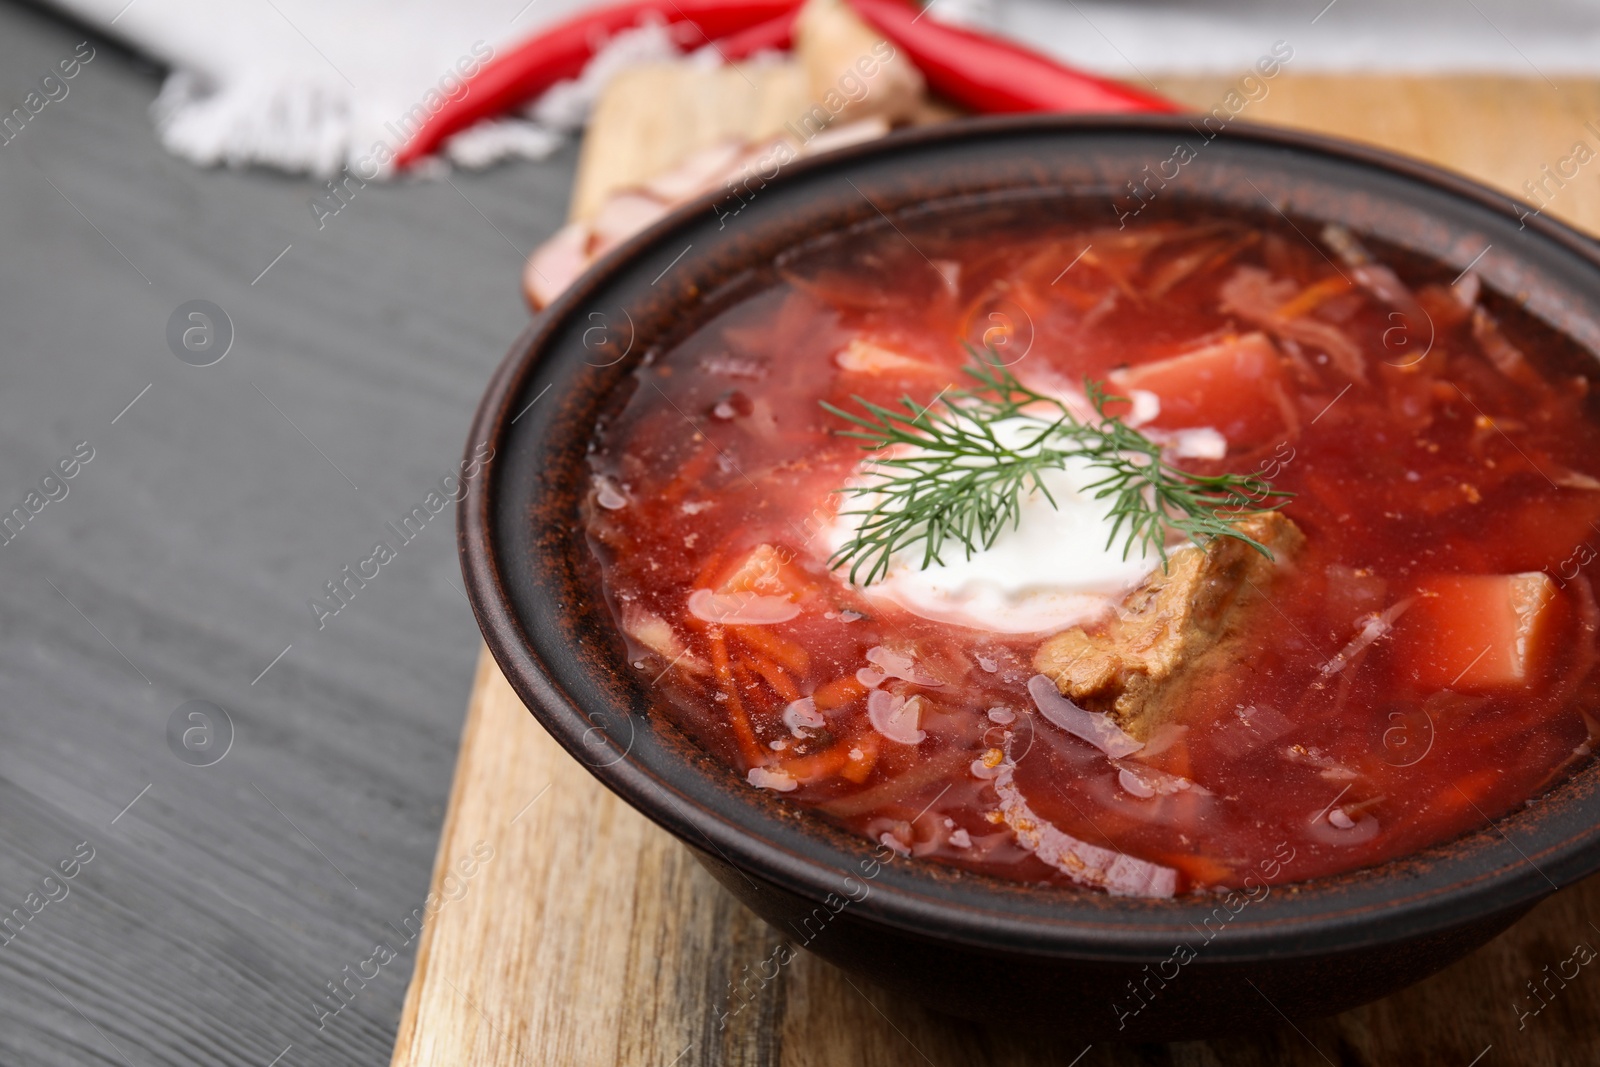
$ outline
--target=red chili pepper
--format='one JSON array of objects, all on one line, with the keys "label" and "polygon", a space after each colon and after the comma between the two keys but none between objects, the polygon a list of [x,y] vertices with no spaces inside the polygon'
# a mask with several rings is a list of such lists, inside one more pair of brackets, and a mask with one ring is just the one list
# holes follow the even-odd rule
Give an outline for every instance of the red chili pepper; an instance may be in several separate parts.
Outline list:
[{"label": "red chili pepper", "polygon": [[727,61],[738,61],[765,50],[785,51],[791,47],[794,27],[799,11],[798,7],[767,21],[732,34],[716,42],[716,49]]},{"label": "red chili pepper", "polygon": [[688,46],[758,29],[777,39],[775,23],[787,15],[791,25],[800,0],[627,0],[623,3],[591,10],[540,32],[508,52],[495,58],[466,81],[468,92],[437,111],[396,155],[396,164],[404,167],[429,154],[453,134],[481,120],[497,116],[529,102],[558,81],[576,77],[608,38],[649,18],[682,28],[681,42]]},{"label": "red chili pepper", "polygon": [[1116,82],[1072,70],[1040,54],[1000,39],[926,18],[899,0],[846,0],[858,15],[905,52],[935,92],[955,103],[981,113],[1035,112],[1112,113],[1141,112],[1177,112],[1185,109],[1170,100]]}]

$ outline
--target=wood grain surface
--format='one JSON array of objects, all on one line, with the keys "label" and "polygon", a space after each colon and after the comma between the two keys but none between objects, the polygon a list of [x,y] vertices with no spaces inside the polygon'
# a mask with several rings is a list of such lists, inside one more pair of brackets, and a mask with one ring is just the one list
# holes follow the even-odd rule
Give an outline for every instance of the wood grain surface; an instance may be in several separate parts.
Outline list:
[{"label": "wood grain surface", "polygon": [[[1175,1045],[1076,1045],[1024,1034],[1007,1019],[987,1027],[941,1017],[850,977],[803,952],[743,1010],[730,1014],[730,984],[783,940],[723,892],[675,841],[605,791],[537,726],[485,653],[472,696],[435,872],[435,891],[474,848],[492,847],[495,856],[425,928],[392,1062],[398,1067],[507,1064],[691,1065],[1077,1065],[1447,1065],[1455,1067],[1600,1063],[1600,966],[1578,966],[1575,949],[1600,945],[1600,881],[1591,879],[1554,897],[1489,946],[1418,986],[1335,1018],[1286,1021],[1267,1032]],[[1374,143],[1458,169],[1514,194],[1572,155],[1576,141],[1600,151],[1600,137],[1584,125],[1600,115],[1600,84],[1573,81],[1557,88],[1539,79],[1302,77],[1283,73],[1233,117],[1314,129]],[[657,69],[622,80],[602,104],[584,151],[573,211],[592,211],[604,191],[643,177],[694,147],[738,131],[765,132],[793,90],[771,71],[754,84],[727,72],[710,77]],[[1591,230],[1600,229],[1600,162],[1559,186],[1547,181],[1548,211]],[[1160,79],[1160,89],[1200,109],[1227,108],[1230,78]],[[1530,995],[1528,982],[1544,983],[1542,1000]]]},{"label": "wood grain surface", "polygon": [[[578,154],[439,180],[366,185],[321,228],[308,205],[328,189],[310,176],[192,166],[161,148],[148,111],[164,80],[159,67],[43,9],[0,0],[0,114],[9,115],[86,40],[95,56],[19,134],[15,117],[0,146],[0,502],[6,514],[81,440],[96,451],[69,488],[0,548],[0,917],[9,917],[83,841],[96,851],[61,898],[0,939],[0,1065],[19,1067],[365,1067],[388,1062],[416,946],[392,930],[426,895],[480,641],[461,584],[451,514],[442,511],[322,630],[306,603],[456,468],[481,387],[528,318],[516,279],[527,251],[561,225]],[[194,298],[215,302],[234,324],[233,349],[215,366],[191,367],[170,350],[165,329],[175,309]],[[189,700],[211,701],[230,715],[234,743],[213,766],[192,766],[168,745],[168,720]],[[381,939],[399,953],[325,1026],[314,1009],[330,981],[368,960]]]}]

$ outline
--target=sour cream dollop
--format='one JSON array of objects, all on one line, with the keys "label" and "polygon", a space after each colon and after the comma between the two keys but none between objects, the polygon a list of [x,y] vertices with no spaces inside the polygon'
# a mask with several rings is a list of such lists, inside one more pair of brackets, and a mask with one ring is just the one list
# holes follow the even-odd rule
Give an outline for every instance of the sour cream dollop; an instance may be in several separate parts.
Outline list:
[{"label": "sour cream dollop", "polygon": [[[1124,558],[1125,530],[1111,544],[1110,500],[1097,500],[1085,489],[1106,473],[1085,459],[1069,458],[1064,469],[1047,470],[1040,476],[1051,498],[1035,488],[1020,501],[1020,523],[1001,532],[993,545],[969,556],[961,544],[948,541],[941,551],[942,561],[922,569],[924,545],[917,542],[892,555],[887,574],[864,589],[869,598],[884,600],[924,618],[1002,633],[1050,632],[1085,623],[1105,613],[1159,563],[1159,557],[1137,545]],[[828,555],[836,552],[853,538],[862,516],[848,513],[867,509],[877,501],[874,496],[844,495],[838,505],[839,513],[820,538]],[[1037,423],[1021,419],[998,422],[994,430],[1003,441],[1018,446],[1036,433]],[[864,470],[852,484],[871,484]]]}]

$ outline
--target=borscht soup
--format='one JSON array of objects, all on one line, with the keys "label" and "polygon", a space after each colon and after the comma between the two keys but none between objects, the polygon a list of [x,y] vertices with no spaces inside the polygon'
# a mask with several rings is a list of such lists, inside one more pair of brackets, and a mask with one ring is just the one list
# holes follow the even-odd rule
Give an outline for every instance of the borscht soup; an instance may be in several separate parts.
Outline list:
[{"label": "borscht soup", "polygon": [[1589,397],[1592,357],[1476,276],[1315,221],[1220,211],[1091,225],[1072,201],[1044,198],[911,213],[812,238],[640,362],[593,438],[584,519],[609,607],[652,708],[749,784],[906,855],[1004,878],[1150,897],[1302,880],[1379,863],[1474,830],[1548,790],[1591,755],[1597,606],[1589,566],[1600,546],[1600,429]]}]

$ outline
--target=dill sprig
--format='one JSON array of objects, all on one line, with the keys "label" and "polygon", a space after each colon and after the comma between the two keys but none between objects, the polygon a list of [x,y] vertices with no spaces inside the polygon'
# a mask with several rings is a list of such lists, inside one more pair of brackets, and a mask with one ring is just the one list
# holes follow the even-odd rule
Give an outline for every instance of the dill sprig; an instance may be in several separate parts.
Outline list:
[{"label": "dill sprig", "polygon": [[[1083,421],[1061,401],[1028,388],[997,361],[974,354],[964,372],[976,381],[973,388],[942,394],[923,405],[904,395],[895,407],[876,404],[855,395],[860,414],[823,402],[826,410],[859,428],[839,432],[862,440],[865,451],[885,453],[868,464],[866,481],[841,491],[871,501],[867,507],[844,513],[861,517],[855,535],[829,559],[833,568],[849,565],[850,582],[867,586],[885,575],[896,552],[921,543],[921,569],[940,562],[951,543],[960,546],[968,556],[992,546],[1003,530],[1020,525],[1022,499],[1035,490],[1058,507],[1040,475],[1079,457],[1104,474],[1083,488],[1098,500],[1109,499],[1112,524],[1107,547],[1124,537],[1123,559],[1140,545],[1142,555],[1154,550],[1165,567],[1169,531],[1202,543],[1220,535],[1241,539],[1271,559],[1271,551],[1236,527],[1240,519],[1272,508],[1289,496],[1258,475],[1200,475],[1174,466],[1164,458],[1161,445],[1105,411],[1108,404],[1126,399],[1108,393],[1100,382],[1085,378],[1085,391],[1096,418]],[[1003,439],[996,429],[1008,423]]]}]

